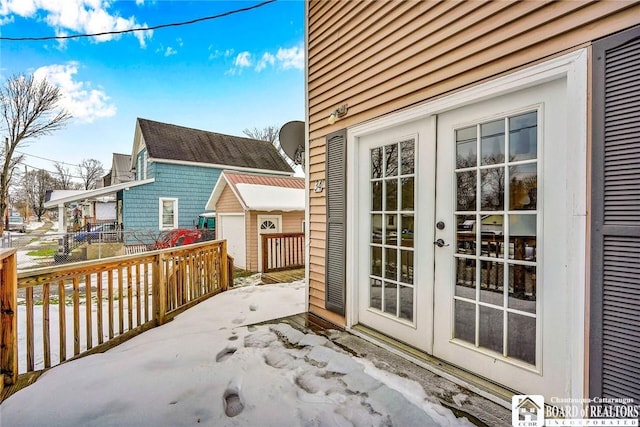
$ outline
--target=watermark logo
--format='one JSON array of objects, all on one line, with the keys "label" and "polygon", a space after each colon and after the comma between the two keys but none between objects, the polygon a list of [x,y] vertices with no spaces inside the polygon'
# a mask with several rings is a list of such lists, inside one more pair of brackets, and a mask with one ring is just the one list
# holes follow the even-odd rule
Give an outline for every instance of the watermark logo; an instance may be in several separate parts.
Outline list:
[{"label": "watermark logo", "polygon": [[512,425],[515,427],[540,427],[544,426],[544,397],[540,395],[514,395],[512,398]]}]

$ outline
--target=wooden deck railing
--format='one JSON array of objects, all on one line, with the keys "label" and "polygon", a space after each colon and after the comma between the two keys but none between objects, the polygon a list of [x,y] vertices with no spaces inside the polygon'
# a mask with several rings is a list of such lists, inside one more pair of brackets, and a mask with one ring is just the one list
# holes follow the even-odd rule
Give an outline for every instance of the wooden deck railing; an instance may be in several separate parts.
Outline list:
[{"label": "wooden deck railing", "polygon": [[0,394],[5,386],[15,383],[18,373],[18,352],[17,345],[13,345],[17,336],[17,316],[15,315],[17,311],[17,262],[16,249],[9,249],[0,251],[0,358]]},{"label": "wooden deck railing", "polygon": [[228,288],[229,278],[226,241],[209,241],[191,245],[111,258],[32,270],[15,275],[15,253],[1,253],[2,271],[0,286],[1,320],[0,362],[5,384],[14,384],[17,374],[45,369],[76,357],[103,351],[144,331],[164,323],[188,308]]},{"label": "wooden deck railing", "polygon": [[272,233],[272,234],[262,234],[262,272],[274,271],[304,267],[305,259],[304,233]]}]

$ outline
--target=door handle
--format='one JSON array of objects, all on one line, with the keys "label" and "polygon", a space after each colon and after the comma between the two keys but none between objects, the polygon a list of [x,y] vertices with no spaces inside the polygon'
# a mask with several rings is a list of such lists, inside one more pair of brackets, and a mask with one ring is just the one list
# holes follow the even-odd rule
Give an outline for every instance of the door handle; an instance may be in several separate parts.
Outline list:
[{"label": "door handle", "polygon": [[449,246],[449,244],[445,244],[444,240],[442,239],[437,239],[433,244],[439,247],[444,247]]}]

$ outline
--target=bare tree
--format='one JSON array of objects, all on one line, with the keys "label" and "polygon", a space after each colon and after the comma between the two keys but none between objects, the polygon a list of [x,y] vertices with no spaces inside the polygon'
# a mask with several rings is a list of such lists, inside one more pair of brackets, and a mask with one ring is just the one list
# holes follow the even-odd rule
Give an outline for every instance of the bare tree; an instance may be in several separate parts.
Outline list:
[{"label": "bare tree", "polygon": [[57,178],[56,178],[58,189],[66,190],[73,189],[74,185],[71,178],[72,178],[71,172],[69,168],[64,166],[62,163],[57,162],[53,164],[57,173]]},{"label": "bare tree", "polygon": [[93,159],[84,159],[80,164],[77,169],[80,177],[82,178],[83,184],[85,190],[93,189],[97,187],[97,182],[101,180],[104,173],[104,169],[102,164],[100,161]]},{"label": "bare tree", "polygon": [[279,127],[275,126],[267,126],[261,129],[256,127],[250,128],[252,129],[247,128],[243,130],[243,133],[250,138],[263,141],[267,141],[273,144],[283,159],[293,168],[296,166],[292,159],[289,158],[282,148],[279,141]]},{"label": "bare tree", "polygon": [[[37,138],[51,133],[62,128],[72,116],[60,106],[62,94],[59,88],[51,84],[45,79],[36,80],[33,76],[15,75],[6,80],[4,86],[0,88],[0,102],[2,125],[0,130],[6,132],[4,145],[0,144],[0,160],[2,164],[2,170],[0,174],[0,214],[6,212],[8,207],[8,191],[14,168],[23,156],[14,157],[14,152],[18,146],[23,145],[29,138]],[[0,231],[4,230],[4,224],[0,223]]]},{"label": "bare tree", "polygon": [[279,128],[276,126],[267,126],[261,129],[256,127],[250,128],[252,129],[247,128],[243,130],[243,133],[250,138],[263,141],[267,141],[275,145],[276,141],[278,140],[279,134]]},{"label": "bare tree", "polygon": [[48,171],[39,169],[27,172],[24,176],[24,181],[26,192],[27,202],[33,214],[37,216],[39,222],[41,221],[43,216],[46,211],[44,207],[45,199],[47,190],[51,188],[55,183],[55,179]]}]

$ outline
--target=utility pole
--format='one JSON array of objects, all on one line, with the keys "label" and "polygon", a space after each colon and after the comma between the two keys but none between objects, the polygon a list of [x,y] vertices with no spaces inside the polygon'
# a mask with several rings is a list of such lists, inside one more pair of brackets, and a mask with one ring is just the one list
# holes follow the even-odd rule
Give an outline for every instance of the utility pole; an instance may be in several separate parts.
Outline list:
[{"label": "utility pole", "polygon": [[25,165],[25,183],[27,188],[26,189],[27,198],[25,210],[25,220],[26,224],[29,224],[29,205],[30,201],[29,192],[29,188],[27,179],[28,175],[27,174],[27,165]]}]

